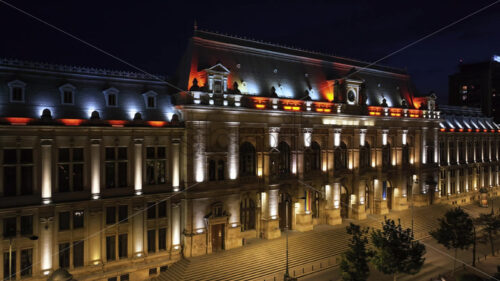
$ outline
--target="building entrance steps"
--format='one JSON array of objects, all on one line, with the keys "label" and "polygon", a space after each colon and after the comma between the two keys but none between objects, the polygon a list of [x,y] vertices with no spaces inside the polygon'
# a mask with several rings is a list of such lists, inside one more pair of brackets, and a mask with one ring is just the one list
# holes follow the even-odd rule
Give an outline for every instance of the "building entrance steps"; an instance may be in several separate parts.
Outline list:
[{"label": "building entrance steps", "polygon": [[[208,255],[192,258],[188,261],[182,260],[176,263],[153,280],[157,281],[188,280],[272,280],[274,276],[283,276],[285,268],[285,234],[274,240],[257,239],[248,240],[245,246]],[[349,237],[344,228],[351,222],[366,226],[380,228],[384,215],[367,215],[367,219],[360,221],[347,219],[340,225],[318,225],[310,232],[289,231],[289,268],[301,268],[306,264],[309,272],[322,269],[317,266],[311,266],[323,261],[320,266],[331,266],[335,264],[323,262],[338,257],[346,250]],[[414,232],[417,239],[428,237],[430,231],[438,226],[438,218],[442,217],[447,210],[454,206],[439,204],[423,207],[415,207],[413,212],[414,220]],[[392,211],[385,216],[395,220],[399,219],[404,227],[411,227],[411,206],[408,210]],[[482,208],[475,204],[471,204],[463,207],[475,217],[480,213],[490,212],[492,208]],[[300,276],[306,271],[295,271],[296,276]],[[499,199],[496,205],[500,207]]]}]

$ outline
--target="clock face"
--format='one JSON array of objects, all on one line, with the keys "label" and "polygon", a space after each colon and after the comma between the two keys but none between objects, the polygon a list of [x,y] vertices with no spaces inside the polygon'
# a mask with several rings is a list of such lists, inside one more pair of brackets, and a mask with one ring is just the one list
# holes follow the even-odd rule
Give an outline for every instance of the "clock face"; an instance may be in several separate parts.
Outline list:
[{"label": "clock face", "polygon": [[355,93],[353,91],[349,91],[347,97],[349,102],[354,102],[355,100]]}]

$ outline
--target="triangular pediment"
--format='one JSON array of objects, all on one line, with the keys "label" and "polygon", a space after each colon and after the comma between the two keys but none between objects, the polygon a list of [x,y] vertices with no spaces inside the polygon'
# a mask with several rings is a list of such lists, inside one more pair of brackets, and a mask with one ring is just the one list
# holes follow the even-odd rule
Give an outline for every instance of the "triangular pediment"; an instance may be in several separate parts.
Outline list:
[{"label": "triangular pediment", "polygon": [[220,63],[217,63],[217,64],[205,70],[208,72],[215,72],[220,73],[229,74],[230,72],[225,66]]}]

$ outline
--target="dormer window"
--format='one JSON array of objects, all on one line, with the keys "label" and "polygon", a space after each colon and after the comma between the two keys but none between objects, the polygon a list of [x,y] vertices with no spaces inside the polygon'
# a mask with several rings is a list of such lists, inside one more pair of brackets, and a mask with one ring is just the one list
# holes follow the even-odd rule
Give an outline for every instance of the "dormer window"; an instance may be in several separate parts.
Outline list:
[{"label": "dormer window", "polygon": [[23,82],[19,80],[16,80],[9,83],[8,84],[10,91],[10,102],[23,103],[25,102],[25,89],[26,83]]},{"label": "dormer window", "polygon": [[59,87],[59,90],[61,94],[61,103],[67,105],[73,105],[74,103],[74,94],[76,90],[76,87],[68,83],[69,84],[65,84]]},{"label": "dormer window", "polygon": [[230,72],[227,68],[220,63],[218,63],[210,68],[206,69],[205,70],[208,75],[208,81],[209,91],[210,91],[215,94],[221,94],[225,92],[227,92],[227,84],[228,76]]},{"label": "dormer window", "polygon": [[346,89],[346,98],[347,104],[351,105],[355,105],[359,104],[360,88],[363,81],[354,79],[346,79],[347,84]]},{"label": "dormer window", "polygon": [[113,87],[112,87],[103,91],[104,96],[107,108],[108,107],[117,107],[118,105],[118,96],[119,90]]},{"label": "dormer window", "polygon": [[143,95],[146,107],[146,108],[151,109],[153,109],[157,107],[157,93],[153,91],[149,91],[143,94]]}]

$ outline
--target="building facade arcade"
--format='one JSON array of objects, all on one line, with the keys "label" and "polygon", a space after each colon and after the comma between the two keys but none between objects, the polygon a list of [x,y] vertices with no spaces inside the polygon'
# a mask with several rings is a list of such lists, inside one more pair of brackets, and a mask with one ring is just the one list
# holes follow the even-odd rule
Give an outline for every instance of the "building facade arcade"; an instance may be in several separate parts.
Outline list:
[{"label": "building facade arcade", "polygon": [[0,200],[1,240],[0,271],[6,279],[45,280],[50,273],[61,267],[66,269],[78,280],[143,280],[160,273],[183,256],[189,258],[243,246],[249,238],[271,239],[280,237],[283,229],[308,231],[320,224],[336,225],[348,218],[362,221],[369,214],[385,214],[391,211],[438,203],[463,204],[476,200],[480,190],[494,194],[499,184],[498,160],[500,133],[498,125],[475,110],[436,106],[436,96],[415,97],[409,76],[403,70],[374,65],[366,68],[364,62],[196,30],[178,69],[177,86],[184,91],[175,90],[155,77],[134,73],[32,63],[13,60],[0,60]]}]

